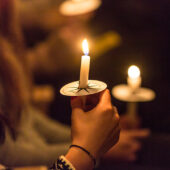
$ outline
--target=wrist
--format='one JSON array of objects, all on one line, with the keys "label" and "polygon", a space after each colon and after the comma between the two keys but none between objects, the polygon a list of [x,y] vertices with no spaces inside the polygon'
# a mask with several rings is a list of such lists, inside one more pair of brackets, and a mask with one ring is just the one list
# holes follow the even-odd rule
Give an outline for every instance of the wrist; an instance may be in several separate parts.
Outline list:
[{"label": "wrist", "polygon": [[85,139],[85,141],[82,140],[81,142],[79,141],[75,141],[75,139],[72,143],[74,144],[72,145],[77,145],[82,147],[89,152],[90,152],[91,155],[96,159],[100,158],[100,154],[97,148],[100,148],[98,147],[97,146],[92,143],[94,142],[91,142],[91,141],[87,143]]},{"label": "wrist", "polygon": [[94,168],[94,164],[93,161],[89,155],[82,150],[78,148],[74,147],[72,147],[72,149],[71,147],[65,157],[71,162],[76,169],[77,170],[92,170]]}]

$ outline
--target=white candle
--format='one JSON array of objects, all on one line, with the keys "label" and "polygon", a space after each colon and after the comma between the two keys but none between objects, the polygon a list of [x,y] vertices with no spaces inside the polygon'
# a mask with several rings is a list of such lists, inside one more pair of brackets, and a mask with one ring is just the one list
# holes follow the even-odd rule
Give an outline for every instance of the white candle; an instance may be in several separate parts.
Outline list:
[{"label": "white candle", "polygon": [[138,67],[134,65],[133,65],[129,67],[128,71],[128,75],[127,82],[129,86],[133,91],[137,89],[141,86],[141,80],[140,71]]},{"label": "white candle", "polygon": [[88,44],[87,40],[85,39],[82,44],[83,51],[85,55],[82,56],[81,61],[80,77],[79,88],[87,88],[88,84],[89,71],[90,65],[90,56],[88,56],[89,51]]}]

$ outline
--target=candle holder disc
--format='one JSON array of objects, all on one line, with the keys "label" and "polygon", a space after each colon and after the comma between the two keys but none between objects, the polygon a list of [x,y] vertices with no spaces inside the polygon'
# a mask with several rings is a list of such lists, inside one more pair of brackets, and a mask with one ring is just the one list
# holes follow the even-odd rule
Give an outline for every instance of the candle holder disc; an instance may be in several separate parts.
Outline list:
[{"label": "candle holder disc", "polygon": [[84,96],[98,93],[106,89],[107,88],[107,84],[101,81],[95,80],[88,80],[88,84],[87,88],[79,88],[79,81],[77,81],[67,84],[60,89],[60,93],[63,95],[68,96]]}]

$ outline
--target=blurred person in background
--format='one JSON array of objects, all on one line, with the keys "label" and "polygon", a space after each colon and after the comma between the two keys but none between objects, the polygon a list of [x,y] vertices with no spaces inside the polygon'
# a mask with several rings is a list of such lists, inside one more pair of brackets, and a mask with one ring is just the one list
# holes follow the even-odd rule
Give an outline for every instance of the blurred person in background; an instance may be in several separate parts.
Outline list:
[{"label": "blurred person in background", "polygon": [[[51,33],[47,40],[48,41],[42,41],[38,44],[29,52],[30,58],[34,58],[35,63],[35,67],[38,72],[48,72],[52,74],[56,71],[51,71],[49,70],[55,68],[57,72],[68,70],[74,70],[72,67],[79,64],[79,60],[75,56],[80,58],[74,50],[76,46],[74,42],[79,42],[79,39],[85,35],[89,32],[87,26],[88,22],[94,17],[95,11],[93,10],[89,12],[85,12],[82,14],[64,16],[59,12],[59,8],[62,2],[56,1],[43,1],[36,3],[28,0],[26,3],[22,1],[19,8],[20,10],[20,21],[22,22],[22,26],[25,27],[30,28],[30,26],[34,28],[37,26],[40,29],[50,30]],[[108,152],[107,156],[108,160],[113,161],[135,161],[137,158],[137,151],[139,151],[141,147],[141,142],[137,139],[145,138],[149,135],[150,131],[147,129],[134,129],[129,130],[125,129],[125,130],[121,132],[120,139],[119,143],[113,149],[113,151]],[[64,48],[66,46],[71,47],[72,51],[67,51],[65,54],[66,49],[62,49],[63,45],[61,43],[64,39],[65,44]],[[29,16],[30,7],[27,6],[27,3],[30,5],[32,10],[37,13]],[[29,18],[31,16],[37,16],[29,22],[26,21],[30,19],[24,19],[23,15]],[[61,44],[61,50],[59,51],[54,47],[59,44]],[[51,64],[46,61],[48,60],[50,62],[51,56],[54,56],[54,60],[51,60]],[[59,36],[60,38],[60,43],[56,43]],[[62,64],[55,63],[59,60]],[[119,42],[119,37],[115,39]],[[49,67],[49,69],[44,69],[45,67]],[[124,147],[128,148],[125,151]],[[36,60],[37,57],[40,61]],[[43,58],[45,59],[43,62]],[[52,62],[55,60],[56,62]],[[70,62],[72,63],[70,66]],[[43,68],[39,67],[43,66]]]},{"label": "blurred person in background", "polygon": [[[16,138],[16,134],[17,127],[19,130],[19,134],[23,134],[16,140],[21,142],[15,144],[22,148],[18,148],[13,144],[13,140],[8,134],[6,138],[9,143],[6,144],[3,151],[7,155],[12,153],[11,157],[15,156],[16,160],[9,161],[9,157],[4,158],[2,154],[2,160],[7,161],[6,164],[26,165],[39,164],[44,162],[44,164],[48,163],[55,160],[57,156],[62,153],[66,153],[67,149],[71,142],[70,137],[70,129],[66,126],[64,126],[59,123],[53,121],[42,115],[37,113],[38,111],[33,108],[30,103],[31,98],[29,93],[27,92],[31,92],[33,83],[32,82],[31,70],[27,66],[29,62],[26,54],[27,48],[25,47],[23,38],[17,17],[17,11],[15,11],[15,6],[14,1],[10,0],[6,1],[1,0],[1,8],[0,12],[1,12],[0,18],[2,22],[1,22],[1,55],[2,63],[1,71],[4,84],[3,87],[7,97],[7,103],[5,103],[5,112],[10,115],[7,120],[8,122],[9,128],[14,139]],[[112,160],[118,159],[124,161],[132,161],[136,160],[136,153],[140,148],[140,142],[137,142],[135,138],[140,137],[145,137],[148,135],[148,131],[138,130],[137,133],[128,133],[125,131],[122,133],[120,143],[118,143],[116,148],[107,153],[108,158]],[[12,150],[15,148],[8,148],[9,146],[13,146],[17,149],[24,152],[28,151],[28,157],[23,157],[23,154],[16,156],[16,150]],[[25,120],[21,129],[18,122],[21,117],[21,112],[24,112],[25,118],[21,118]],[[43,157],[39,157],[41,152],[39,147],[37,146],[41,146],[41,150],[43,148],[49,152]],[[42,160],[33,159],[34,155]],[[46,145],[46,143],[53,143],[53,146]],[[130,140],[126,142],[125,138],[126,139],[130,139],[132,138],[135,140]],[[126,150],[125,151],[124,147],[125,146],[130,149]],[[28,141],[30,141],[30,147],[28,147]],[[31,153],[31,160],[28,158]],[[32,141],[36,145],[32,146]],[[29,148],[33,146],[33,151]],[[6,72],[3,70],[5,65]],[[10,105],[10,108],[6,107]],[[31,135],[31,141],[29,135]],[[44,144],[44,139],[46,142]],[[11,80],[8,78],[11,77]],[[36,129],[36,132],[33,131]],[[9,153],[5,152],[9,151]]]},{"label": "blurred person in background", "polygon": [[36,1],[28,0],[26,1],[20,0],[16,3],[18,14],[18,19],[21,24],[22,28],[24,31],[24,35],[26,39],[28,49],[27,54],[31,70],[37,75],[37,77],[43,76],[47,78],[49,76],[53,75],[53,77],[59,73],[63,72],[63,70],[69,71],[75,68],[79,67],[80,58],[78,53],[79,45],[78,48],[76,42],[80,42],[84,37],[84,36],[88,36],[87,25],[87,21],[91,18],[92,12],[89,14],[74,16],[63,16],[59,11],[60,4],[66,1],[56,1],[50,0],[48,1],[44,0]]},{"label": "blurred person in background", "polygon": [[1,116],[0,116],[3,123],[7,129],[5,127],[5,139],[4,143],[0,145],[1,150],[0,159],[3,164],[11,166],[34,165],[47,164],[51,163],[55,161],[56,157],[62,154],[66,153],[71,141],[70,134],[70,128],[48,118],[33,107],[32,107],[30,98],[31,90],[25,69],[21,64],[11,46],[7,40],[2,36],[0,39],[1,48],[0,52],[1,66],[0,72],[1,76]]},{"label": "blurred person in background", "polygon": [[[48,165],[55,161],[58,156],[66,153],[71,142],[70,135],[70,129],[67,127],[51,120],[41,114],[31,106],[29,93],[30,89],[27,78],[29,77],[26,71],[25,62],[23,65],[24,58],[19,58],[17,53],[10,40],[15,38],[15,34],[13,37],[9,35],[13,30],[9,31],[6,35],[4,27],[9,25],[10,19],[13,15],[9,16],[9,22],[8,24],[3,16],[5,12],[13,10],[13,1],[8,1],[9,3],[3,2],[5,3],[1,3],[1,20],[3,24],[0,28],[1,34],[0,40],[1,52],[0,56],[1,64],[0,70],[1,78],[1,109],[2,113],[0,115],[1,119],[1,144],[0,148],[1,150],[0,159],[3,164],[10,166],[46,165]],[[84,131],[80,126],[82,122],[74,116],[78,114],[75,108],[79,107],[78,117],[82,117],[80,111],[81,106],[76,98],[76,101],[72,102],[74,126],[72,136],[73,144],[86,144],[85,146],[96,157],[100,157],[105,152],[118,140],[119,128],[117,130],[117,121],[108,123],[111,118],[107,119],[107,124],[112,124],[115,126],[108,126],[108,133],[110,134],[111,128],[115,129],[115,139],[111,135],[107,135],[106,130],[101,133],[101,136],[103,140],[102,146],[95,147],[98,140],[94,139],[94,133],[92,133],[92,141],[88,142],[90,139],[88,134],[94,129],[90,126],[89,131]],[[74,149],[70,149],[66,156],[75,165],[77,169],[85,169],[94,166],[89,159],[90,158],[84,159],[86,156],[78,150],[78,152]],[[80,156],[76,157],[75,152],[83,156],[83,161],[88,160],[82,165]],[[106,102],[110,105],[110,99],[107,100],[102,98],[102,102]],[[82,116],[83,120],[82,124],[85,123],[84,112]],[[109,111],[111,117],[114,113]],[[80,125],[77,127],[78,121],[80,121]],[[101,129],[101,124],[96,122],[99,126]],[[78,135],[83,136],[80,140]],[[102,124],[105,122],[100,118]],[[18,49],[23,47],[18,45]],[[104,108],[108,104],[104,103]],[[102,136],[105,135],[107,140]],[[109,95],[107,91],[106,96],[106,99],[108,94]],[[89,138],[85,135],[86,132]],[[92,112],[96,113],[97,110]],[[86,140],[81,141],[83,138]]]},{"label": "blurred person in background", "polygon": [[[11,47],[2,35],[0,38],[0,55],[1,65],[0,70],[1,84],[0,93],[1,101],[0,105],[1,109],[0,120],[1,131],[0,136],[1,141],[0,150],[1,150],[0,157],[0,162],[8,166],[20,166],[43,165],[48,165],[55,161],[59,155],[66,154],[66,158],[79,170],[92,169],[94,166],[92,161],[88,155],[84,154],[81,150],[73,148],[69,149],[68,154],[67,151],[71,143],[85,147],[96,159],[100,157],[117,142],[120,130],[119,125],[119,119],[116,109],[112,108],[110,95],[108,90],[100,94],[99,103],[95,108],[85,113],[82,109],[82,103],[81,98],[72,99],[72,107],[73,111],[72,116],[72,143],[70,137],[70,129],[65,126],[51,120],[41,114],[31,106],[28,91],[29,90],[24,69],[13,53]],[[99,134],[95,133],[96,130],[101,132]],[[98,98],[96,95],[94,99]]]},{"label": "blurred person in background", "polygon": [[[18,165],[45,164],[49,163],[50,159],[54,161],[58,155],[66,153],[67,149],[70,144],[71,140],[70,135],[70,128],[59,123],[53,121],[45,117],[41,114],[36,113],[38,110],[31,108],[31,95],[32,83],[30,71],[27,65],[25,54],[25,48],[23,39],[21,31],[18,23],[17,22],[17,14],[15,10],[15,1],[11,0],[8,1],[4,0],[0,0],[0,30],[1,40],[0,38],[1,46],[1,75],[1,95],[1,109],[2,113],[1,116],[1,120],[6,120],[10,130],[7,132],[6,137],[5,144],[1,146],[1,153],[4,152],[0,156],[3,163],[11,165],[15,164]],[[42,155],[41,149],[43,148],[49,152],[48,156]],[[50,143],[59,143],[55,146],[51,145],[49,146],[45,144],[49,142]],[[17,138],[17,142],[15,142],[16,137],[18,132],[20,134]],[[22,118],[21,124],[18,124]],[[12,137],[8,134],[12,133]],[[18,150],[20,154],[16,152]],[[25,156],[22,154],[25,153]],[[29,145],[29,141],[31,142]],[[37,157],[37,159],[33,158]],[[44,159],[44,163],[42,162]]]}]

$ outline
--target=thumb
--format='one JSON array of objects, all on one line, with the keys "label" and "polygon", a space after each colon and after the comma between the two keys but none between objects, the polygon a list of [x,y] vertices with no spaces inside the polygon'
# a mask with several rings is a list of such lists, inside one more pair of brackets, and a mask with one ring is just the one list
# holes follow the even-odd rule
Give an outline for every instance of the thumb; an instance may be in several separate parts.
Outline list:
[{"label": "thumb", "polygon": [[110,93],[108,89],[104,90],[100,95],[99,98],[99,104],[97,104],[101,106],[105,106],[108,105],[106,106],[110,105],[112,108],[111,97]]}]

